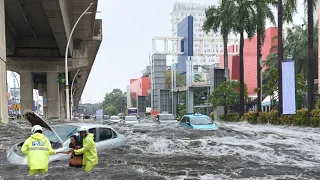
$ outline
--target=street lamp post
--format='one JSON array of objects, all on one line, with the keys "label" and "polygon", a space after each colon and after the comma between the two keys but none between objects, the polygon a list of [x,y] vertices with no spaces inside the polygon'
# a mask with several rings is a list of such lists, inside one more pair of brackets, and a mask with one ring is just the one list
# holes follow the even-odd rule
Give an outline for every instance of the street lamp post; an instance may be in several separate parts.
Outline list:
[{"label": "street lamp post", "polygon": [[78,23],[81,19],[86,13],[94,3],[90,3],[90,4],[86,10],[82,13],[74,25],[69,36],[65,52],[65,70],[66,92],[66,106],[67,116],[67,120],[70,120],[70,110],[69,93],[69,89],[68,68],[68,50],[69,46],[72,36],[73,33]]},{"label": "street lamp post", "polygon": [[74,103],[73,94],[74,94],[73,89],[74,82],[80,70],[81,69],[78,69],[72,81],[71,88],[71,119],[75,118],[73,116],[73,107]]}]

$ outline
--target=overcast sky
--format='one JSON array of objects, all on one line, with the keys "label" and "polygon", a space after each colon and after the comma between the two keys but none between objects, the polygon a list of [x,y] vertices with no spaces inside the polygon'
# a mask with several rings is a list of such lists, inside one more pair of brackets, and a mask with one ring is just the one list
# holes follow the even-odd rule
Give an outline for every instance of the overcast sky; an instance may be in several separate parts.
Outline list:
[{"label": "overcast sky", "polygon": [[[98,6],[100,13],[96,18],[102,18],[103,28],[103,39],[81,99],[83,103],[93,103],[102,101],[106,93],[111,91],[115,88],[119,88],[124,91],[129,84],[129,79],[142,77],[141,70],[145,68],[149,63],[149,52],[151,52],[152,46],[151,42],[153,36],[171,36],[171,19],[170,14],[172,10],[175,0],[100,0]],[[185,2],[203,3],[208,4],[218,2],[217,0],[190,0]],[[295,23],[299,24],[303,15],[303,7],[295,19]],[[8,80],[9,86],[13,86],[12,76],[8,72]],[[299,4],[304,1],[300,0]]]}]

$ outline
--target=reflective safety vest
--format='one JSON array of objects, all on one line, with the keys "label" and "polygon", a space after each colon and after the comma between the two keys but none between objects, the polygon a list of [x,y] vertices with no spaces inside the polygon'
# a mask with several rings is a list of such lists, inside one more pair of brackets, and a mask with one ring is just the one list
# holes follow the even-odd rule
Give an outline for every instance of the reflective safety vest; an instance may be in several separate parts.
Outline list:
[{"label": "reflective safety vest", "polygon": [[89,133],[85,138],[84,136],[83,142],[83,146],[81,149],[75,150],[75,154],[78,155],[83,154],[83,165],[86,165],[93,166],[97,164],[98,164],[98,159],[96,147],[96,143],[94,141],[94,135],[91,133]]},{"label": "reflective safety vest", "polygon": [[31,135],[24,143],[21,149],[21,150],[27,157],[28,167],[31,169],[48,169],[49,163],[49,156],[57,153],[52,149],[50,141],[42,134],[40,133],[34,133],[36,134]]}]

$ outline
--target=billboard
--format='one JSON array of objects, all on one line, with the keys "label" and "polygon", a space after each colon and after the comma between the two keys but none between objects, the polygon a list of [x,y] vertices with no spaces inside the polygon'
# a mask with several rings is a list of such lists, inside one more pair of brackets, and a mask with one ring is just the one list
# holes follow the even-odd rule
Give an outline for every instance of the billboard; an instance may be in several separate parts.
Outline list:
[{"label": "billboard", "polygon": [[282,94],[283,100],[283,114],[295,114],[296,112],[296,101],[295,97],[296,97],[295,77],[295,64],[294,60],[283,60],[282,63],[282,86],[283,90]]},{"label": "billboard", "polygon": [[181,74],[185,74],[186,72],[186,62],[188,58],[188,56],[193,56],[193,17],[191,16],[187,16],[186,18],[181,21],[178,25],[177,32],[177,36],[179,37],[183,37],[183,39],[181,42],[181,52],[184,52],[184,54],[180,55],[178,55],[178,73]]}]

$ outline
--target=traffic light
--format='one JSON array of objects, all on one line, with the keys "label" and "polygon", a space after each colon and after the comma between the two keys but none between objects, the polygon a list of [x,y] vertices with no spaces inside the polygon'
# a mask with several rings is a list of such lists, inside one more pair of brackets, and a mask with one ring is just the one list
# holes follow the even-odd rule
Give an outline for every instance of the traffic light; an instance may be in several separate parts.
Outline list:
[{"label": "traffic light", "polygon": [[60,74],[57,78],[57,82],[61,83],[65,83],[65,75],[64,74]]}]

